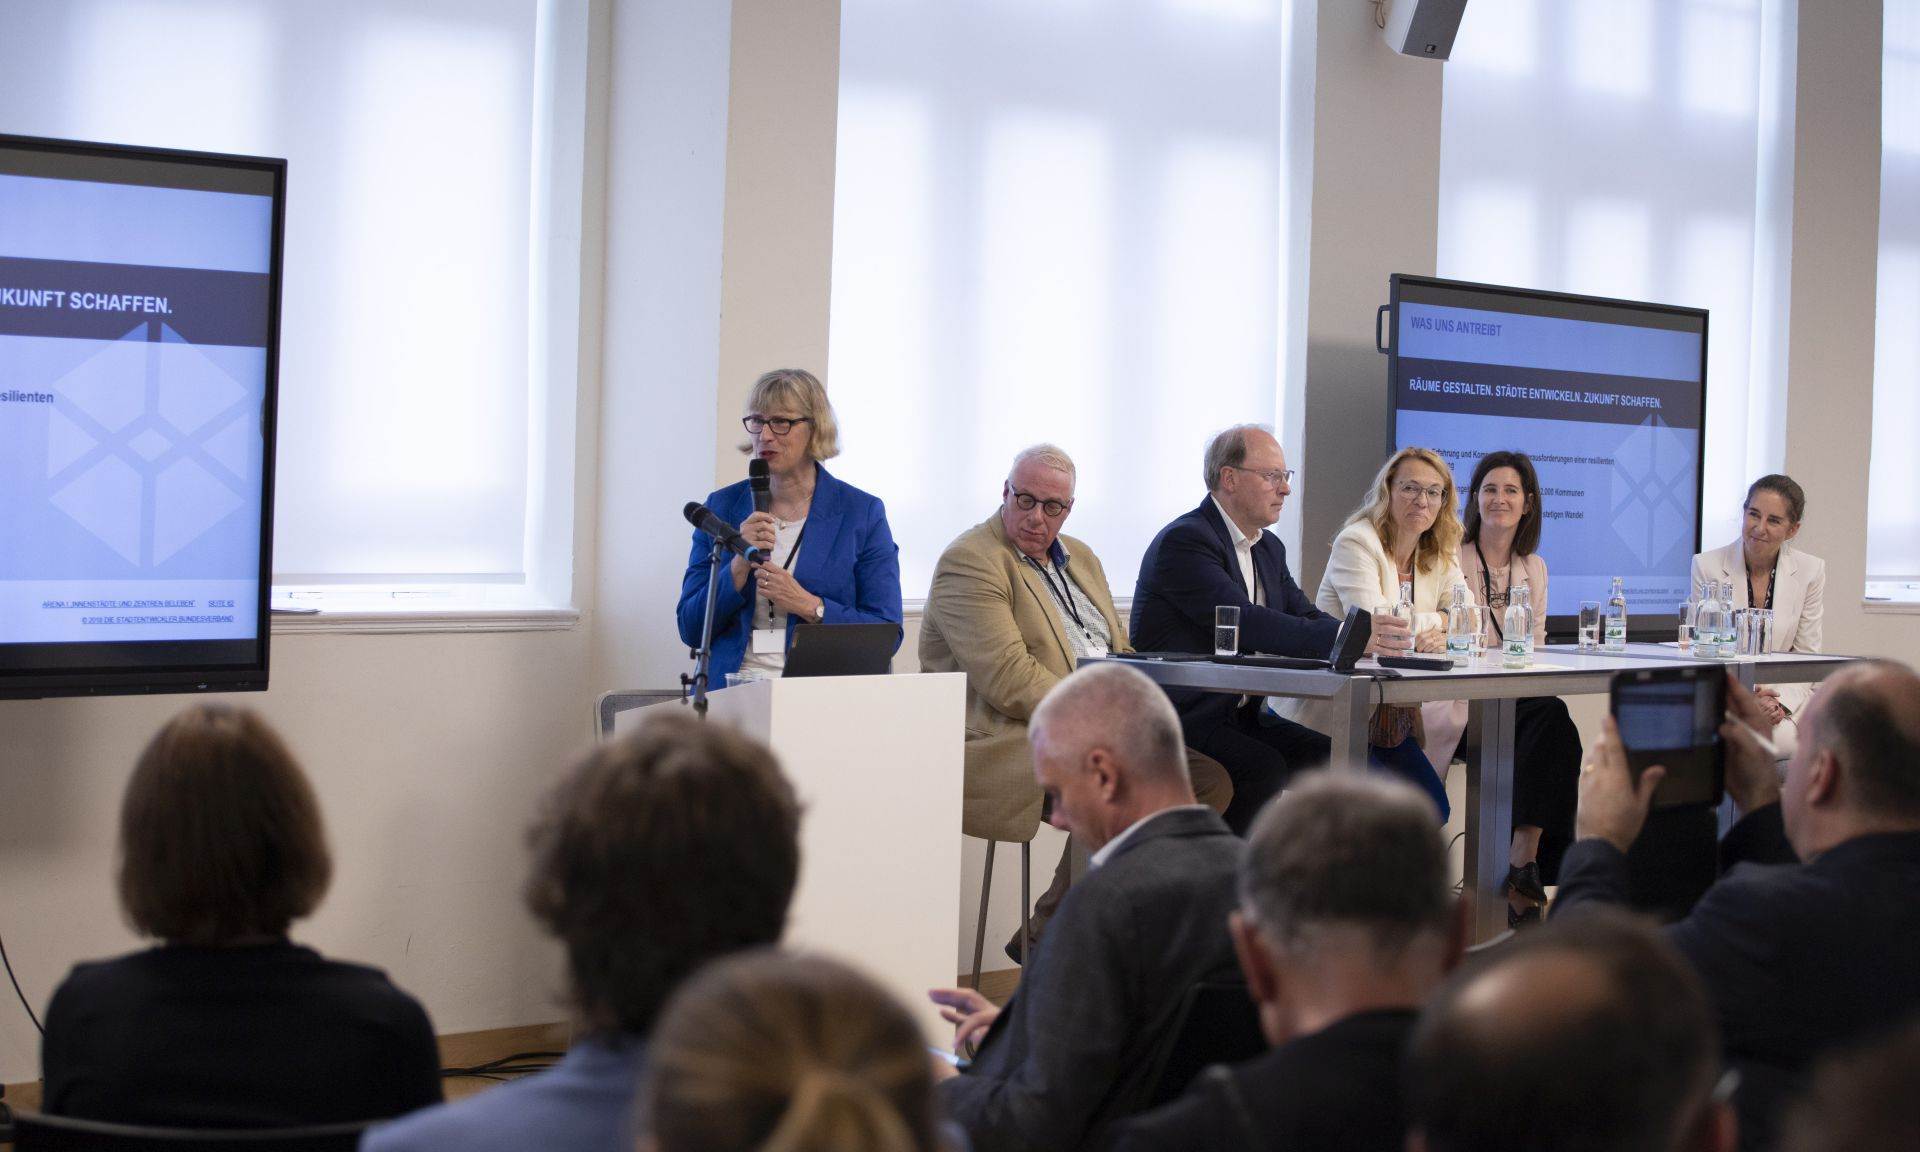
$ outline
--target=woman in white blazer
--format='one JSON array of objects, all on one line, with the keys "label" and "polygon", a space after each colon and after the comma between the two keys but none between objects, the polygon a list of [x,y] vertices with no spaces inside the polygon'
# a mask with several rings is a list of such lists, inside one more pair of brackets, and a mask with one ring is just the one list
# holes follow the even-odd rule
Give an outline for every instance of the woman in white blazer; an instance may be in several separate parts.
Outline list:
[{"label": "woman in white blazer", "polygon": [[[1422,448],[1406,448],[1395,454],[1377,474],[1369,497],[1335,538],[1315,606],[1337,616],[1356,606],[1376,614],[1389,612],[1399,600],[1401,583],[1412,583],[1414,648],[1423,653],[1445,652],[1446,607],[1462,578],[1455,557],[1462,530],[1456,513],[1457,497],[1451,471],[1437,454]],[[1374,716],[1371,758],[1427,790],[1445,819],[1448,809],[1443,779],[1434,767],[1448,764],[1465,726],[1466,703],[1449,700]],[[1315,728],[1315,705],[1305,704],[1297,719]]]},{"label": "woman in white blazer", "polygon": [[[1790,541],[1798,534],[1805,509],[1805,491],[1787,475],[1771,474],[1754,481],[1746,497],[1742,535],[1729,545],[1697,555],[1692,562],[1692,583],[1696,599],[1709,581],[1733,585],[1733,606],[1771,608],[1774,614],[1770,651],[1813,653],[1821,652],[1824,585],[1824,561],[1792,547]],[[1764,685],[1755,689],[1774,724],[1773,739],[1779,756],[1788,757],[1797,742],[1797,719],[1804,711],[1813,690],[1811,684]]]}]

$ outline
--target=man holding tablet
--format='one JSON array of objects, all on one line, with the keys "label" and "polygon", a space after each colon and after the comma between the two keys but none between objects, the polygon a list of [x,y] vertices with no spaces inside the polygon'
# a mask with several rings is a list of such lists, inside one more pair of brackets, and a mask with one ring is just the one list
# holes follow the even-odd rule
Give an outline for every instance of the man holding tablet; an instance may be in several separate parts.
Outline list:
[{"label": "man holding tablet", "polygon": [[[1780,1104],[1797,1091],[1811,1066],[1826,1052],[1870,1036],[1920,1012],[1920,936],[1913,910],[1920,901],[1920,676],[1896,662],[1872,662],[1839,671],[1811,699],[1783,785],[1771,750],[1754,733],[1766,729],[1762,702],[1737,684],[1728,682],[1729,708],[1718,732],[1725,745],[1725,786],[1744,815],[1720,846],[1728,869],[1685,918],[1667,928],[1672,941],[1698,971],[1718,1012],[1727,1059],[1744,1077],[1737,1098],[1743,1147],[1768,1147]],[[1555,918],[1587,905],[1625,903],[1628,887],[1626,854],[1671,770],[1666,764],[1637,765],[1611,717],[1582,770],[1576,841],[1563,862]]]}]

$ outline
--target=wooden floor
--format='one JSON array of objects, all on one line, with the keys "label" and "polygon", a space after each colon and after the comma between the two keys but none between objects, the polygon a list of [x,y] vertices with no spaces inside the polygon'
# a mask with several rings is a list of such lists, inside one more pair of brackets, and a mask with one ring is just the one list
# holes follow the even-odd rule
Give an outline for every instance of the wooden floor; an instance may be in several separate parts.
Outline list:
[{"label": "wooden floor", "polygon": [[[443,1068],[467,1068],[524,1052],[565,1051],[571,1040],[571,1027],[562,1021],[554,1023],[452,1034],[439,1038],[441,1064]],[[1004,1005],[1019,984],[1020,969],[983,972],[980,983],[982,993],[994,1003]],[[42,1097],[40,1081],[4,1085],[3,1102],[17,1110],[38,1110]],[[448,1101],[463,1099],[498,1084],[502,1080],[476,1076],[446,1077],[444,1087]],[[956,978],[957,985],[968,986],[971,982],[970,972]]]}]

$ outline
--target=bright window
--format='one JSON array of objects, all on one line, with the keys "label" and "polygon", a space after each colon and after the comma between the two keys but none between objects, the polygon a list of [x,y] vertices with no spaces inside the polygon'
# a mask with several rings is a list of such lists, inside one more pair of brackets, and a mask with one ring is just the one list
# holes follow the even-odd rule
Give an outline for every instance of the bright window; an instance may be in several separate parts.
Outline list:
[{"label": "bright window", "polygon": [[1148,0],[1138,3],[1036,0],[843,0],[829,386],[843,429],[844,456],[829,467],[887,502],[908,599],[924,597],[941,549],[996,508],[1007,466],[1017,449],[1041,440],[1059,443],[1079,465],[1078,501],[1065,530],[1093,546],[1119,594],[1130,594],[1142,551],[1158,528],[1202,499],[1201,458],[1207,436],[1232,422],[1278,422],[1282,336],[1282,40],[1288,0]]},{"label": "bright window", "polygon": [[1920,0],[1884,0],[1883,126],[1876,346],[1869,503],[1867,575],[1869,594],[1904,601],[1920,601],[1920,457],[1913,451],[1915,430],[1920,428]]},{"label": "bright window", "polygon": [[1785,317],[1784,211],[1777,55],[1781,16],[1775,0],[1476,0],[1468,6],[1444,78],[1437,268],[1447,278],[1709,308],[1708,425],[1704,456],[1703,547],[1717,547],[1737,532],[1740,502],[1751,478],[1777,469],[1784,455],[1784,347],[1771,339]]},{"label": "bright window", "polygon": [[529,544],[560,510],[546,504],[550,388],[573,390],[573,378],[553,375],[547,342],[576,343],[577,319],[553,313],[543,289],[554,181],[549,119],[556,87],[572,80],[554,69],[553,40],[584,27],[584,3],[573,0],[479,0],[427,5],[408,0],[77,0],[0,8],[0,131],[287,158],[289,165],[279,389],[274,566],[277,586],[440,589],[442,601],[566,602],[566,579],[535,588],[552,565]]}]

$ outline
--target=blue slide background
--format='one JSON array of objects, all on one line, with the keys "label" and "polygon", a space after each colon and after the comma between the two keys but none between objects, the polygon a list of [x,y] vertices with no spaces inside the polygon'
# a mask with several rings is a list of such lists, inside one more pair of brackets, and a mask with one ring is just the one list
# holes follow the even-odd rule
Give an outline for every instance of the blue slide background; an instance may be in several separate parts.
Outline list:
[{"label": "blue slide background", "polygon": [[0,288],[151,295],[166,298],[165,311],[110,311],[0,302],[0,541],[0,642],[48,638],[49,619],[59,619],[62,639],[86,641],[253,637],[250,603],[225,623],[130,622],[124,633],[112,625],[81,626],[75,613],[40,607],[50,599],[179,602],[232,595],[236,583],[258,597],[264,446],[262,441],[272,204],[268,197],[0,175]]},{"label": "blue slide background", "polygon": [[[1549,567],[1550,615],[1572,615],[1583,600],[1605,601],[1612,576],[1623,577],[1631,611],[1667,615],[1687,596],[1695,537],[1701,454],[1699,395],[1701,337],[1697,333],[1402,302],[1397,333],[1396,445],[1430,447],[1448,460],[1463,491],[1480,457],[1498,449],[1526,451],[1540,476],[1544,520],[1540,550]],[[1408,381],[1437,379],[1460,387],[1414,392]],[[1552,390],[1553,402],[1517,392],[1528,387]]]}]

